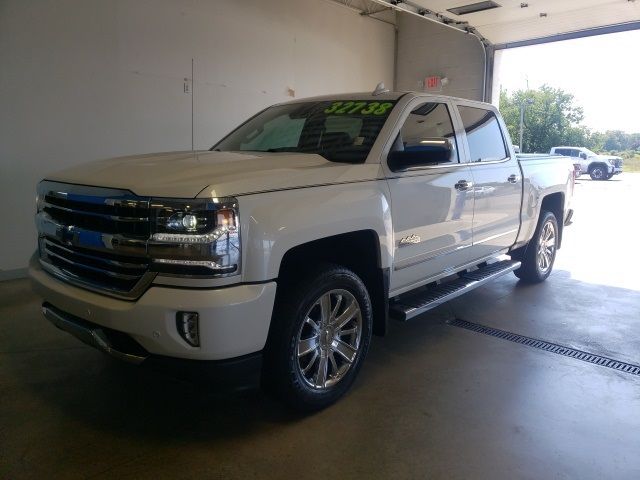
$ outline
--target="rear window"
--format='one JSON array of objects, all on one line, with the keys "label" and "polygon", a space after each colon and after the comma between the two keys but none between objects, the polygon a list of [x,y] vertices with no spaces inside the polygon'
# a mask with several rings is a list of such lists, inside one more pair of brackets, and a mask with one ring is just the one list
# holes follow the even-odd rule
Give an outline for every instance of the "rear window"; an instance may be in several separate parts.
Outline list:
[{"label": "rear window", "polygon": [[469,147],[471,162],[490,161],[502,160],[508,157],[499,123],[495,115],[492,111],[479,108],[463,106],[458,107],[465,130]]}]

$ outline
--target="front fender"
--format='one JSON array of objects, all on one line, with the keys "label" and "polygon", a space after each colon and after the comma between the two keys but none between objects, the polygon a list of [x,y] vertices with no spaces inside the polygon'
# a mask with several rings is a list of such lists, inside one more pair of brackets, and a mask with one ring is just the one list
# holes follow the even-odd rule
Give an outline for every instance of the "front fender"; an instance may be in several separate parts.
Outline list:
[{"label": "front fender", "polygon": [[389,268],[392,262],[393,248],[393,236],[390,205],[390,194],[385,179],[278,191],[242,196],[238,197],[241,223],[242,259],[242,282],[257,282],[277,278],[281,262],[286,252],[292,248],[312,241],[336,235],[362,230],[375,230],[380,243],[380,267]]}]

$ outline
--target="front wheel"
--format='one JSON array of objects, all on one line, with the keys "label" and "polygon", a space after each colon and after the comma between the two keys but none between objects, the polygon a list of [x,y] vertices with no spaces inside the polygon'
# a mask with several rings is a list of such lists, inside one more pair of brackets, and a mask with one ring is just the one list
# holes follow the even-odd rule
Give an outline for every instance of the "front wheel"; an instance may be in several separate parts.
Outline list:
[{"label": "front wheel", "polygon": [[514,274],[523,281],[529,283],[538,283],[544,281],[551,273],[555,259],[558,245],[558,224],[555,216],[552,212],[542,211],[539,222],[533,237],[530,241],[521,260],[522,264],[520,268],[514,271]]},{"label": "front wheel", "polygon": [[591,169],[589,173],[592,180],[605,180],[609,179],[607,177],[608,173],[607,168],[603,165],[596,165],[591,168]]},{"label": "front wheel", "polygon": [[284,291],[274,311],[273,326],[265,353],[263,380],[265,387],[290,406],[303,411],[312,411],[325,408],[346,393],[355,379],[368,350],[372,328],[372,306],[366,287],[354,272],[338,266],[327,266],[316,273],[298,281],[298,287],[291,290],[283,286]]}]

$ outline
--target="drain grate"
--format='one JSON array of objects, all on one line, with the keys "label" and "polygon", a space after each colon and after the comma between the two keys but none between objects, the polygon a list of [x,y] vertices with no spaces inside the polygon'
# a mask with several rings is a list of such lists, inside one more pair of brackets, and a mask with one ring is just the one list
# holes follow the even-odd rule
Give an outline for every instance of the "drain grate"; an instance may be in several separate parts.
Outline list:
[{"label": "drain grate", "polygon": [[447,322],[450,325],[502,339],[550,352],[584,361],[590,363],[605,367],[610,368],[626,373],[636,375],[640,375],[640,366],[620,361],[599,355],[586,352],[569,347],[545,341],[478,324],[459,319],[455,319]]}]

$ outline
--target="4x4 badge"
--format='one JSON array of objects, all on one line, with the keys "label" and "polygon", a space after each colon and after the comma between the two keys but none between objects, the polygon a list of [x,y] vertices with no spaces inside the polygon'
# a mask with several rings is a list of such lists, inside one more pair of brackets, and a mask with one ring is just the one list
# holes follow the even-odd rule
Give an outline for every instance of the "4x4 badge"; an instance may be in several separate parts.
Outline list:
[{"label": "4x4 badge", "polygon": [[399,242],[399,246],[405,246],[415,244],[417,244],[421,242],[421,238],[420,236],[415,234],[411,234],[411,235],[402,238]]}]

